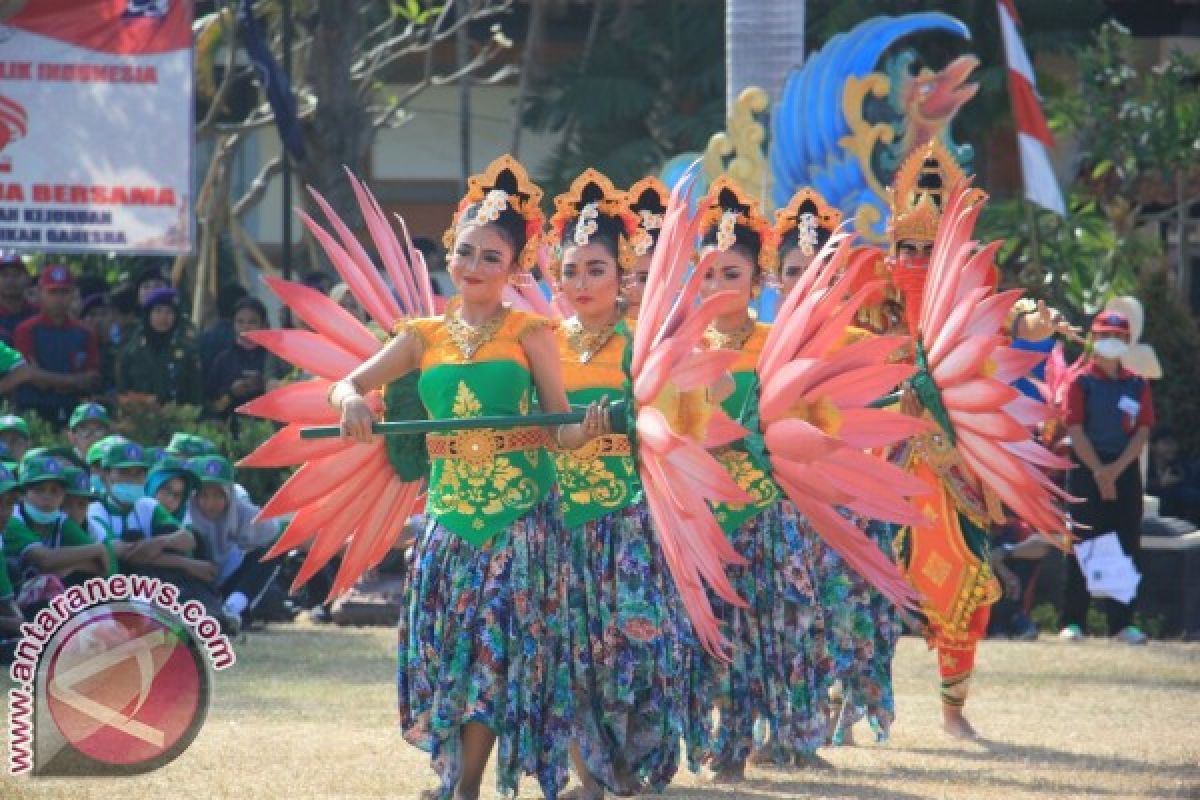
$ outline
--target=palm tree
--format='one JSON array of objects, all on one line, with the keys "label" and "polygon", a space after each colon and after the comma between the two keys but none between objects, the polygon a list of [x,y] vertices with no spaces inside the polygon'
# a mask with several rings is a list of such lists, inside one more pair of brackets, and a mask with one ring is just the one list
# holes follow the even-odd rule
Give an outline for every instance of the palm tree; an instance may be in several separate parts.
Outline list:
[{"label": "palm tree", "polygon": [[726,70],[726,108],[728,112],[743,89],[755,85],[766,90],[773,105],[778,99],[788,72],[804,61],[806,0],[726,0],[725,16]]}]

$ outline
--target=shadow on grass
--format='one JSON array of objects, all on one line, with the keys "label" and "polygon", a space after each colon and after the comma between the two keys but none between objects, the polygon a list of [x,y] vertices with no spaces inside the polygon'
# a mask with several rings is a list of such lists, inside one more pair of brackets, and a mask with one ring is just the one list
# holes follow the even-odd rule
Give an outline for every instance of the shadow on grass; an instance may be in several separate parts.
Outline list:
[{"label": "shadow on grass", "polygon": [[1200,688],[1200,676],[1193,678],[1168,678],[1146,675],[1122,673],[1106,676],[1069,673],[1058,675],[1049,675],[1041,673],[1006,672],[997,684],[1021,686],[1033,681],[1044,685],[1053,683],[1074,686],[1084,685],[1102,688],[1127,690],[1134,689],[1149,689],[1168,690],[1189,689],[1194,690]]},{"label": "shadow on grass", "polygon": [[852,800],[925,800],[925,796],[899,791],[891,787],[883,788],[876,786],[832,782],[815,779],[811,781],[797,780],[785,780],[771,781],[749,778],[744,783],[694,787],[671,786],[660,796],[677,800],[706,800],[710,798],[722,800],[784,797],[795,798],[813,797]]},{"label": "shadow on grass", "polygon": [[[979,784],[997,787],[1009,787],[1022,792],[1038,792],[1037,788],[1029,783],[984,773],[989,764],[994,767],[1013,763],[1022,772],[1030,769],[1060,767],[1068,764],[1076,774],[1097,776],[1097,783],[1103,781],[1098,776],[1105,774],[1142,774],[1166,781],[1189,783],[1200,780],[1200,767],[1182,764],[1166,765],[1115,756],[1095,756],[1035,745],[1023,745],[980,738],[976,743],[979,749],[964,749],[948,747],[908,747],[896,749],[922,756],[934,756],[971,762],[973,767],[937,769],[910,768],[902,766],[890,766],[887,773],[898,780],[935,781],[959,782],[967,770],[981,770],[971,779]],[[1167,798],[1198,795],[1180,795],[1180,789],[1146,787],[1138,792],[1141,798]],[[1072,789],[1093,796],[1128,796],[1128,789],[1109,790],[1093,784]],[[1047,797],[1060,797],[1066,786],[1047,786],[1044,791]],[[859,767],[838,768],[841,773],[875,774]]]}]

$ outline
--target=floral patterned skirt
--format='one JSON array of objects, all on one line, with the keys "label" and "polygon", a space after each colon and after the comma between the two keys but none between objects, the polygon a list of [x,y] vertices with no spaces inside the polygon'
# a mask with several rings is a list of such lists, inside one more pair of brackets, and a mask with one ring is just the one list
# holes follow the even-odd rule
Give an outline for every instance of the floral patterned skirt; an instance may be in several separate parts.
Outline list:
[{"label": "floral patterned skirt", "polygon": [[811,548],[799,537],[796,516],[777,503],[730,534],[731,543],[749,564],[727,570],[735,591],[748,603],[746,608],[735,608],[710,593],[710,602],[733,649],[731,663],[721,663],[693,644],[688,650],[688,693],[685,732],[690,768],[696,770],[707,760],[715,770],[746,761],[753,747],[756,720],[764,722],[772,756],[787,761],[795,752],[812,753],[822,742],[825,727],[820,702],[823,623],[815,592]]},{"label": "floral patterned skirt", "polygon": [[[891,668],[900,627],[897,613],[893,604],[844,563],[839,555],[816,538],[818,590],[826,618],[827,644],[832,665],[831,676],[838,697],[831,710],[836,722],[832,743],[840,744],[846,731],[866,715],[879,741],[885,740],[895,715]],[[875,520],[865,524],[865,531],[889,556],[895,527]]]},{"label": "floral patterned skirt", "polygon": [[406,741],[431,753],[432,766],[440,778],[442,797],[449,798],[462,773],[460,733],[463,725],[473,722],[485,725],[498,736],[493,759],[500,796],[515,796],[520,775],[535,775],[546,797],[553,800],[565,785],[571,725],[571,701],[565,613],[567,570],[566,536],[561,524],[556,491],[537,506],[483,546],[475,547],[432,520],[416,544],[407,579],[407,601],[400,618],[398,634],[398,702],[401,730]]},{"label": "floral patterned skirt", "polygon": [[626,794],[648,788],[658,793],[672,780],[678,768],[683,709],[681,629],[686,630],[687,623],[644,503],[638,503],[584,524],[569,533],[571,572],[568,594],[571,669],[574,694],[576,737],[589,773],[611,793]]}]

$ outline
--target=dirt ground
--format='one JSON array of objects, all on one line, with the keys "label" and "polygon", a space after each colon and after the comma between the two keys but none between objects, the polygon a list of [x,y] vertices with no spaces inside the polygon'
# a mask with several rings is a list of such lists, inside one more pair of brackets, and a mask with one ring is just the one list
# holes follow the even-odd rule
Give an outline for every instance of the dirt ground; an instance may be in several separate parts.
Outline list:
[{"label": "dirt ground", "polygon": [[[895,665],[898,718],[890,744],[876,746],[864,724],[857,730],[860,746],[823,750],[836,771],[785,771],[751,767],[745,785],[716,787],[684,772],[664,795],[675,800],[765,800],[800,797],[905,800],[921,798],[1200,798],[1200,644],[1160,643],[1137,649],[1098,639],[1072,646],[1051,640],[1032,643],[985,642],[968,714],[986,740],[966,744],[944,736],[939,729],[934,657],[918,639],[902,640]],[[408,798],[434,783],[425,755],[401,741],[394,727],[394,632],[388,629],[342,629],[299,623],[252,634],[236,646],[238,664],[215,676],[214,697],[207,723],[192,746],[179,759],[157,772],[133,778],[87,780],[0,778],[0,798],[106,798],[136,800],[157,798]],[[540,797],[533,780],[522,783],[522,796]],[[492,797],[490,778],[483,796]]]}]

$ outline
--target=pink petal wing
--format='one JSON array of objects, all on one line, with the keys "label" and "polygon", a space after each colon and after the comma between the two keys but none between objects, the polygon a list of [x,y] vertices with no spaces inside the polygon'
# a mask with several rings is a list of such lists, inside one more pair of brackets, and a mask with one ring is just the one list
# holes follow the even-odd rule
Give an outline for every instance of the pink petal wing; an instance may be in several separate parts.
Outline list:
[{"label": "pink petal wing", "polygon": [[884,447],[897,443],[918,434],[930,432],[933,426],[927,420],[884,409],[854,408],[841,411],[841,425],[837,436],[850,447],[863,450]]},{"label": "pink petal wing", "polygon": [[765,432],[764,441],[773,458],[777,457],[798,463],[809,463],[822,460],[833,452],[846,446],[844,442],[828,435],[809,423],[799,419],[782,419],[768,425]]},{"label": "pink petal wing", "polygon": [[359,366],[361,360],[318,334],[306,331],[287,329],[265,329],[246,333],[245,338],[259,345],[300,369],[325,379],[335,381],[343,378]]},{"label": "pink petal wing", "polygon": [[1016,399],[1021,394],[1016,388],[991,378],[981,377],[942,389],[941,396],[946,408],[968,411],[984,411],[999,408]]},{"label": "pink petal wing", "polygon": [[254,399],[236,409],[240,413],[281,422],[294,422],[309,425],[321,425],[336,424],[340,419],[340,413],[329,406],[327,395],[331,384],[328,380],[317,379],[286,384]]},{"label": "pink petal wing", "polygon": [[361,322],[329,297],[316,290],[303,285],[264,275],[264,280],[281,301],[318,333],[337,346],[351,353],[361,360],[365,360],[381,349],[381,343]]},{"label": "pink petal wing", "polygon": [[372,447],[373,445],[361,445],[341,438],[323,439],[302,439],[300,435],[302,424],[292,423],[279,430],[248,455],[238,462],[239,467],[275,468],[292,466],[339,453],[358,447]]},{"label": "pink petal wing", "polygon": [[351,479],[368,466],[387,465],[387,457],[382,441],[371,446],[367,446],[330,457],[308,462],[293,474],[259,512],[258,519],[270,519],[298,509],[317,500],[332,489]]}]

